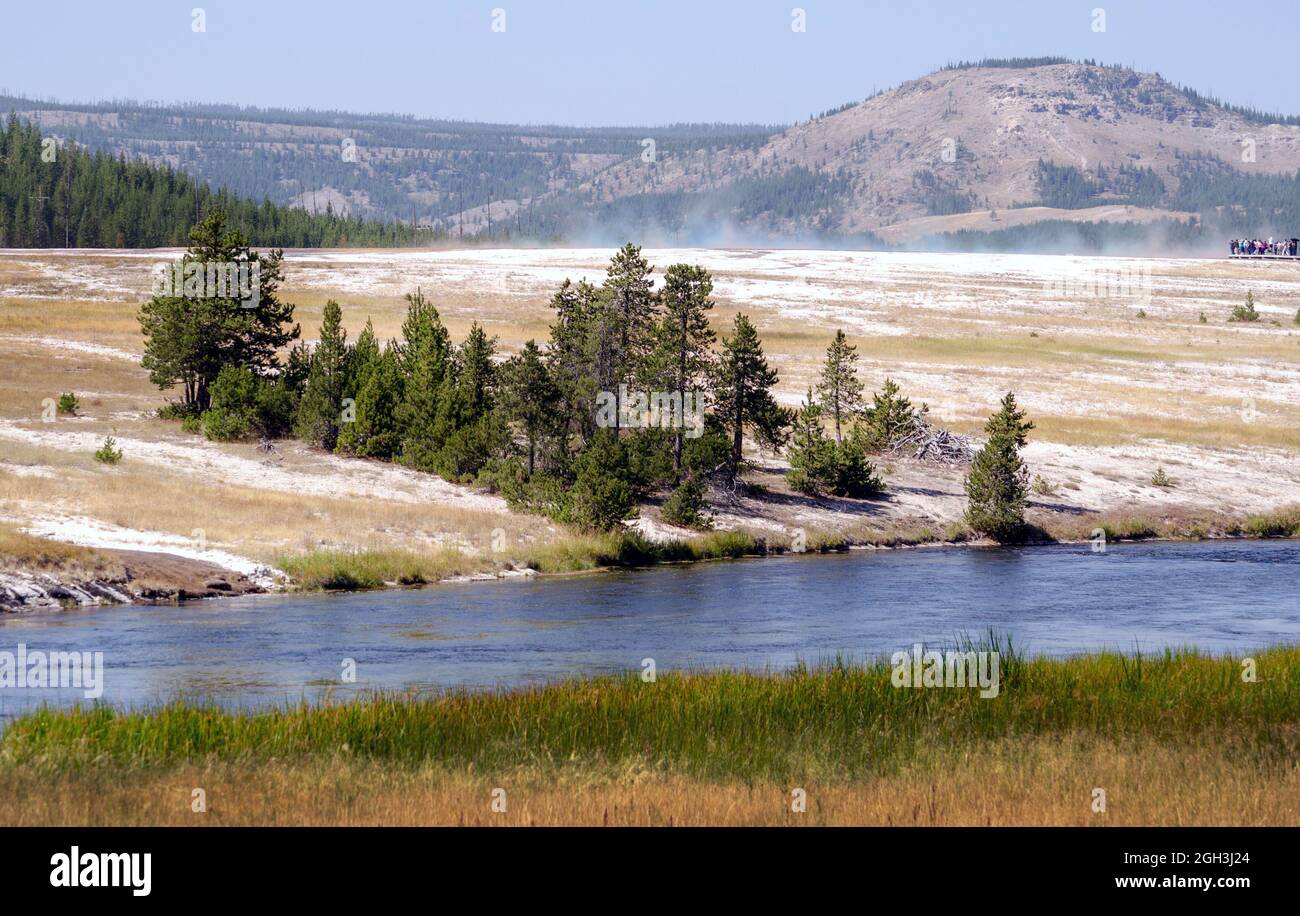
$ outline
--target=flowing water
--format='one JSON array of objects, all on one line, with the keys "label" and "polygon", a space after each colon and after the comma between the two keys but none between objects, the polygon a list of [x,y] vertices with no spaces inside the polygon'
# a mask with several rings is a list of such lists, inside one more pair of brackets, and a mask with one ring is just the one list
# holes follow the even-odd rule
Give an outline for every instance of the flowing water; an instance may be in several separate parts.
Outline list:
[{"label": "flowing water", "polygon": [[[0,658],[19,652],[103,652],[103,701],[126,707],[149,706],[182,696],[242,709],[383,689],[489,688],[541,683],[572,675],[639,670],[644,659],[654,659],[657,670],[718,668],[783,669],[799,662],[878,657],[922,643],[943,647],[966,635],[979,639],[991,628],[1030,652],[1057,655],[1102,649],[1149,652],[1190,645],[1212,653],[1238,653],[1300,639],[1300,543],[1286,540],[1113,545],[1097,554],[1086,545],[1005,549],[943,548],[760,559],[607,573],[536,581],[514,580],[355,594],[266,595],[172,606],[129,606],[0,617]],[[0,686],[0,719],[40,706],[85,703],[84,690]],[[355,663],[355,682],[342,682],[348,659]]]}]

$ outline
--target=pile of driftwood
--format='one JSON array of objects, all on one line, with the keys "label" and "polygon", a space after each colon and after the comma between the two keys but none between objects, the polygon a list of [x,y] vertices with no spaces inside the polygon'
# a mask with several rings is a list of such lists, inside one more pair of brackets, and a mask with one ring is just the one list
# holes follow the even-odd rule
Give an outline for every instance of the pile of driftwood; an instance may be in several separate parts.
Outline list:
[{"label": "pile of driftwood", "polygon": [[976,451],[969,437],[953,433],[931,423],[924,405],[915,415],[914,420],[894,437],[885,451],[890,454],[949,465],[965,465],[972,461]]}]

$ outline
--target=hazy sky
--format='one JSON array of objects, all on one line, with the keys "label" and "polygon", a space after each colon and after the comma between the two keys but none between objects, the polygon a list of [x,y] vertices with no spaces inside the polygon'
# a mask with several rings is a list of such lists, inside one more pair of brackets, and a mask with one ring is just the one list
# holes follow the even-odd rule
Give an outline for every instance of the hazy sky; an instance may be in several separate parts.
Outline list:
[{"label": "hazy sky", "polygon": [[[4,0],[0,7],[0,91],[73,101],[121,98],[380,111],[503,122],[649,125],[683,121],[791,122],[931,71],[948,61],[986,57],[1059,55],[1130,64],[1227,99],[1272,111],[1300,113],[1300,0],[1261,4],[1186,0],[953,0],[780,0],[316,0],[307,3],[282,0],[73,0],[69,2]],[[194,32],[194,9],[206,13],[206,31]],[[805,32],[794,31],[794,8],[804,9]],[[1105,31],[1094,31],[1094,9],[1105,10]],[[504,10],[504,31],[493,31],[495,10]]]}]

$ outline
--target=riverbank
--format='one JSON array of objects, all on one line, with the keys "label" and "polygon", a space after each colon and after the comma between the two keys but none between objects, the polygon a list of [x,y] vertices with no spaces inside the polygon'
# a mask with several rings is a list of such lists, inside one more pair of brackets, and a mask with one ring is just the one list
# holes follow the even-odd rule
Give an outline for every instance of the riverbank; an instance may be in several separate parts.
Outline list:
[{"label": "riverbank", "polygon": [[6,525],[0,525],[0,613],[131,603],[169,603],[195,599],[236,596],[261,592],[266,589],[246,576],[212,562],[167,553],[109,548],[90,548],[26,534]]},{"label": "riverbank", "polygon": [[[1174,652],[1145,658],[1101,653],[1062,659],[1025,658],[1003,644],[999,695],[985,700],[973,689],[894,687],[889,664],[840,665],[769,675],[728,672],[594,678],[496,694],[454,692],[430,698],[384,695],[353,702],[249,714],[176,704],[149,712],[121,713],[106,709],[36,712],[13,721],[0,739],[0,819],[6,823],[313,824],[317,823],[646,824],[1300,824],[1300,647],[1273,648],[1251,653],[1253,680],[1243,676],[1246,659]],[[203,789],[207,812],[193,812],[194,789]],[[791,810],[798,789],[806,799],[805,811]]]},{"label": "riverbank", "polygon": [[[620,568],[871,549],[999,545],[957,524],[940,531],[931,526],[848,531],[802,531],[797,539],[773,541],[744,531],[714,531],[685,540],[653,540],[637,529],[603,534],[573,532],[566,538],[501,560],[447,548],[425,553],[400,550],[319,550],[281,558],[271,590],[358,591],[570,574]],[[0,525],[0,613],[126,603],[172,603],[185,600],[239,596],[268,590],[265,583],[210,562],[161,552],[85,548],[26,535]],[[1028,545],[1088,543],[1098,545],[1147,541],[1300,538],[1300,506],[1288,506],[1273,512],[1242,516],[1176,514],[1163,517],[1084,515],[1062,524],[1031,524]]]},{"label": "riverbank", "polygon": [[[322,551],[284,558],[280,565],[294,577],[295,586],[308,591],[351,591],[514,577],[528,574],[555,575],[614,568],[635,568],[674,563],[837,552],[858,549],[897,549],[919,547],[998,547],[996,542],[978,536],[958,522],[941,529],[924,525],[908,528],[864,528],[846,531],[799,531],[788,539],[771,540],[745,531],[710,532],[689,540],[654,540],[635,530],[599,535],[574,534],[569,541],[519,558],[497,563],[470,558],[453,550],[428,556],[399,551]],[[1026,544],[1033,545],[1088,543],[1098,545],[1151,541],[1300,538],[1300,506],[1287,506],[1276,511],[1236,517],[1220,514],[1170,514],[1165,516],[1084,514],[1065,522],[1041,524],[1031,521]]]}]

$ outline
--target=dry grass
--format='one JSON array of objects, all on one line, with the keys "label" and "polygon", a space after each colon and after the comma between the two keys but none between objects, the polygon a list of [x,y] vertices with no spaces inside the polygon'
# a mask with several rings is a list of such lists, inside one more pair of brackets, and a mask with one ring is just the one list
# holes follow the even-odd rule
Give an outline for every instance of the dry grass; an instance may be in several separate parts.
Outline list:
[{"label": "dry grass", "polygon": [[123,573],[120,563],[115,559],[95,550],[28,535],[7,524],[0,524],[0,568],[8,567],[53,574],[62,574],[75,578],[120,577]]},{"label": "dry grass", "polygon": [[[1264,763],[1240,749],[1212,744],[1193,747],[1068,736],[1018,738],[956,750],[941,748],[907,772],[880,775],[849,783],[716,781],[660,774],[630,765],[621,772],[570,773],[559,778],[522,769],[490,777],[426,766],[407,771],[345,757],[319,761],[193,764],[161,771],[96,769],[69,773],[7,768],[0,770],[0,823],[7,825],[730,825],[1300,825],[1300,768],[1293,762]],[[208,810],[199,814],[191,810],[194,788],[204,789]],[[806,813],[791,811],[792,789],[805,789]],[[1107,811],[1092,812],[1093,789],[1106,790]],[[505,789],[506,812],[492,810],[493,789]]]}]

